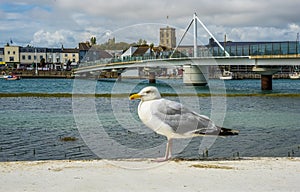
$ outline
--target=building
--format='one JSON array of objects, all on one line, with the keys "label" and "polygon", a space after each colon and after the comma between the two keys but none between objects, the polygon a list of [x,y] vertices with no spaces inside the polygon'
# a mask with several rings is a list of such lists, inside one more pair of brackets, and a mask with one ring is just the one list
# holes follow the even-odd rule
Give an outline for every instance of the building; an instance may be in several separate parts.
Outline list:
[{"label": "building", "polygon": [[18,46],[12,46],[8,44],[4,47],[4,61],[7,66],[11,68],[17,68],[17,64],[18,66],[20,63],[20,47]]},{"label": "building", "polygon": [[86,58],[86,56],[88,52],[92,47],[90,43],[91,42],[80,42],[78,48],[79,46],[79,62],[84,62]]},{"label": "building", "polygon": [[152,47],[148,45],[140,45],[138,46],[132,46],[127,49],[121,56],[122,61],[126,61],[128,60],[142,58],[146,59],[147,58],[156,57],[158,49],[159,48]]},{"label": "building", "polygon": [[23,69],[28,68],[35,68],[37,64],[38,67],[45,68],[46,66],[47,49],[45,48],[41,48],[29,46],[26,47],[20,47],[20,63],[18,67],[17,67],[18,69],[23,68]]},{"label": "building", "polygon": [[72,63],[78,63],[79,61],[79,51],[76,47],[75,49],[69,48],[62,48],[62,55],[61,59],[62,58],[61,62],[66,64],[67,63],[70,61]]},{"label": "building", "polygon": [[[231,56],[248,56],[269,55],[283,55],[300,54],[300,49],[299,51],[300,46],[298,41],[273,41],[251,42],[236,42],[228,41],[226,42],[220,42],[220,43]],[[212,40],[214,39],[210,39],[209,43],[207,46],[208,49],[210,49],[213,56],[222,56],[224,55],[224,51]]]},{"label": "building", "polygon": [[56,65],[57,66],[61,67],[61,55],[62,57],[61,52],[62,52],[61,48],[47,48],[46,63],[49,69],[56,69]]},{"label": "building", "polygon": [[63,69],[71,70],[69,69],[73,68],[76,68],[78,66],[79,60],[79,49],[75,48],[76,49],[70,48],[62,48],[61,55],[61,62],[63,65]]},{"label": "building", "polygon": [[160,28],[160,46],[164,46],[168,48],[175,48],[176,46],[176,37],[175,28],[172,28],[167,26],[166,28]]},{"label": "building", "polygon": [[0,48],[0,67],[3,67],[1,66],[5,65],[4,51],[4,48]]}]

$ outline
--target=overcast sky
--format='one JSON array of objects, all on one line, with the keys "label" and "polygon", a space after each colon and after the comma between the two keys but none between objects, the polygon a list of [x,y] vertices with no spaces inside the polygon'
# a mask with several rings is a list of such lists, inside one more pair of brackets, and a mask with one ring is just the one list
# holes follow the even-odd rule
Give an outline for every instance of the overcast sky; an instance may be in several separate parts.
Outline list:
[{"label": "overcast sky", "polygon": [[[0,5],[0,47],[2,47],[8,42],[13,41],[13,44],[23,46],[30,44],[34,46],[51,47],[59,47],[63,44],[66,47],[74,47],[78,46],[78,42],[87,41],[93,36],[96,36],[98,44],[104,42],[109,38],[115,37],[117,41],[137,42],[140,38],[145,39],[150,43],[159,44],[159,28],[168,25],[176,28],[178,39],[191,20],[195,11],[200,19],[215,36],[219,41],[223,41],[226,33],[227,40],[238,41],[279,41],[284,40],[295,41],[300,30],[300,1],[296,0],[220,0],[216,1],[208,0],[116,0],[1,0]],[[199,39],[203,44],[207,44],[209,36],[199,25]],[[189,43],[189,34],[185,43]]]}]

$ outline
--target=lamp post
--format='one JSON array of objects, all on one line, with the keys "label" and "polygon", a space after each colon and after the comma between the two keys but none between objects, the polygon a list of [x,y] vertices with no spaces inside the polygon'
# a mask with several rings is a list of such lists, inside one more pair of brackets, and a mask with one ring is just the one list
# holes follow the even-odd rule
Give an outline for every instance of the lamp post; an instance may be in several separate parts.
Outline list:
[{"label": "lamp post", "polygon": [[37,60],[37,49],[35,46],[35,67],[36,65],[35,70],[35,75],[38,75],[38,71]]}]

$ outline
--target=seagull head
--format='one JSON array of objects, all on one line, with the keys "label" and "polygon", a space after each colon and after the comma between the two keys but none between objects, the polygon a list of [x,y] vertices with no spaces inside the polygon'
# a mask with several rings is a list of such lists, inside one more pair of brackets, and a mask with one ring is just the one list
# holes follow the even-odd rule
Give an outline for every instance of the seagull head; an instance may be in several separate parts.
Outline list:
[{"label": "seagull head", "polygon": [[161,96],[157,88],[152,86],[148,86],[150,87],[146,87],[142,89],[139,93],[131,95],[129,98],[131,100],[137,99],[141,99],[143,101],[147,101],[151,100],[160,99],[161,97]]}]

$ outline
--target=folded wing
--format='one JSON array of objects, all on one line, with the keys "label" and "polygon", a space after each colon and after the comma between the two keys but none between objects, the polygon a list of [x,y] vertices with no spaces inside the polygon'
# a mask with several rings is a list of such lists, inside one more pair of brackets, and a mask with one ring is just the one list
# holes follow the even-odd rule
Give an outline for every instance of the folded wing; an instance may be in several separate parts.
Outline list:
[{"label": "folded wing", "polygon": [[162,121],[166,124],[170,126],[175,133],[185,136],[206,135],[204,134],[216,135],[220,132],[221,128],[216,126],[207,116],[201,115],[188,109],[181,104],[180,103],[164,99],[160,99],[157,103],[156,101],[152,109],[152,114]]}]

